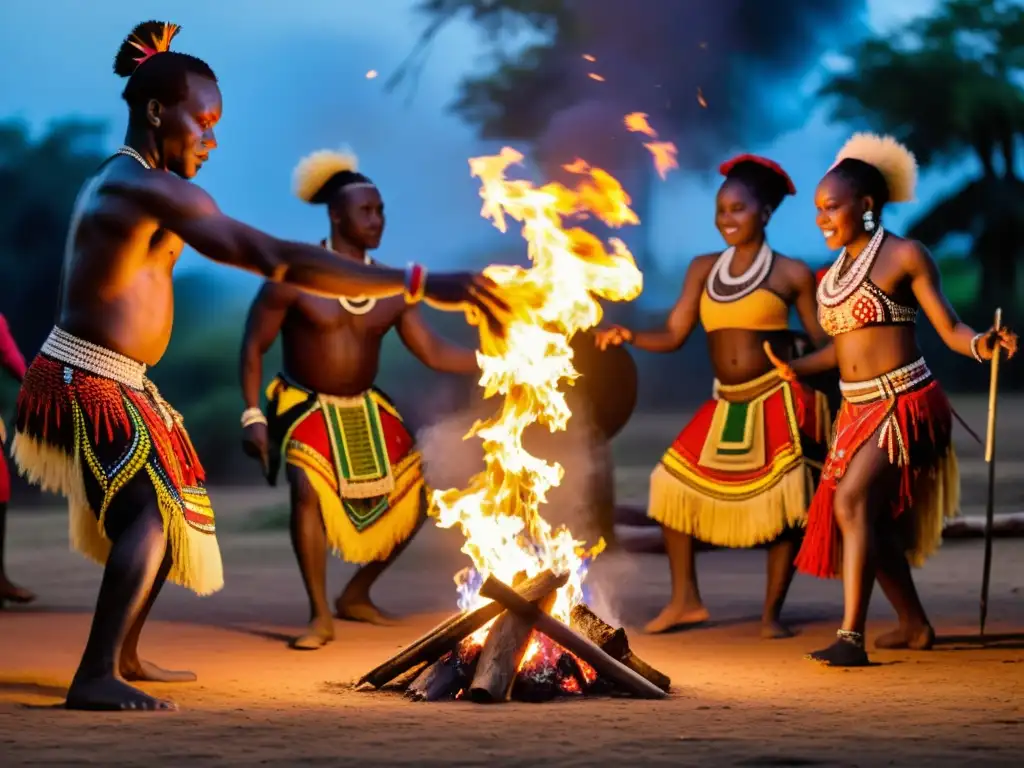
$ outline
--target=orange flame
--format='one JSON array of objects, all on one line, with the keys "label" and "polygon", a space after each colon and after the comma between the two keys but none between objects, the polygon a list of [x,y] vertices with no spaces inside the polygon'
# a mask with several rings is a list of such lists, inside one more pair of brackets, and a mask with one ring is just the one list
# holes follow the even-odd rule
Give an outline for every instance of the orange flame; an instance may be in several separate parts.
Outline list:
[{"label": "orange flame", "polygon": [[588,73],[588,77],[596,81],[601,82],[605,82],[605,78],[599,74],[593,73]]},{"label": "orange flame", "polygon": [[[662,180],[666,180],[668,171],[679,167],[677,159],[678,151],[673,142],[655,141],[654,142],[644,143],[644,147],[653,155],[655,167]],[[625,116],[624,123],[627,129],[631,132],[641,133],[657,140],[658,134],[649,124],[646,113],[634,112]]]},{"label": "orange flame", "polygon": [[[509,585],[520,572],[530,577],[545,569],[570,574],[567,584],[558,591],[551,614],[568,623],[570,609],[581,600],[587,561],[602,551],[603,539],[588,552],[564,525],[555,530],[539,513],[549,490],[562,482],[563,467],[527,453],[522,444],[523,431],[532,424],[544,424],[551,432],[565,429],[571,413],[560,385],[577,378],[570,341],[578,331],[597,326],[603,313],[597,298],[619,301],[634,299],[642,290],[642,276],[625,244],[615,237],[605,242],[568,221],[575,217],[590,214],[612,228],[640,222],[624,189],[612,175],[579,159],[563,167],[579,178],[573,189],[554,182],[536,188],[530,181],[506,179],[507,168],[524,160],[520,153],[506,146],[499,155],[471,158],[471,175],[481,180],[482,215],[505,233],[509,218],[520,222],[532,267],[491,266],[484,272],[500,286],[514,312],[503,339],[494,339],[481,325],[480,382],[486,398],[503,395],[501,406],[491,418],[474,424],[466,438],[475,435],[483,440],[485,468],[465,488],[434,491],[430,509],[440,527],[459,526],[466,538],[462,551],[470,557],[473,566],[457,575],[461,608],[467,611],[485,602],[476,591],[482,578],[492,574]],[[524,658],[524,664],[539,650],[535,639]],[[480,643],[490,627],[483,627],[472,639]]]}]

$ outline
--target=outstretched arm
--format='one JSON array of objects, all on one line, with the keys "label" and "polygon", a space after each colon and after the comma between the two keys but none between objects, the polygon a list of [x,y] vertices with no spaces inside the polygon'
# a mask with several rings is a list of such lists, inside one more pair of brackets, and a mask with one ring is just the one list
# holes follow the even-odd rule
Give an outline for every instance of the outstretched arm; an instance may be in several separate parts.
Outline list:
[{"label": "outstretched arm", "polygon": [[259,274],[273,282],[286,282],[312,292],[330,296],[353,295],[384,297],[403,293],[405,272],[335,258],[324,249],[306,244],[280,240],[223,214],[210,195],[198,187],[171,174],[141,171],[107,180],[102,191],[137,205],[202,254],[215,261]]},{"label": "outstretched arm", "polygon": [[397,326],[397,331],[405,346],[422,362],[430,368],[439,372],[461,374],[475,373],[480,369],[476,357],[476,351],[451,343],[433,331],[428,325],[418,307],[409,307],[402,314]]},{"label": "outstretched arm", "polygon": [[0,364],[19,382],[23,381],[26,370],[26,362],[14,339],[4,316],[0,314]]},{"label": "outstretched arm", "polygon": [[597,339],[598,345],[604,348],[611,344],[629,343],[638,348],[651,352],[662,353],[675,351],[683,345],[698,323],[700,298],[709,271],[714,262],[714,257],[702,256],[693,260],[686,274],[681,292],[662,329],[639,332],[617,327],[598,332]]},{"label": "outstretched arm", "polygon": [[262,360],[279,333],[288,309],[295,300],[298,294],[297,290],[288,286],[266,282],[259,292],[248,313],[241,351],[240,374],[243,398],[247,409],[260,408],[263,377]]},{"label": "outstretched arm", "polygon": [[975,351],[981,359],[990,360],[996,343],[1005,348],[1010,358],[1015,354],[1017,346],[1017,336],[1007,329],[992,329],[981,335],[961,321],[941,289],[941,277],[935,261],[922,244],[912,241],[904,241],[898,245],[900,257],[911,280],[911,288],[924,313],[946,345],[952,350],[968,357],[975,357]]}]

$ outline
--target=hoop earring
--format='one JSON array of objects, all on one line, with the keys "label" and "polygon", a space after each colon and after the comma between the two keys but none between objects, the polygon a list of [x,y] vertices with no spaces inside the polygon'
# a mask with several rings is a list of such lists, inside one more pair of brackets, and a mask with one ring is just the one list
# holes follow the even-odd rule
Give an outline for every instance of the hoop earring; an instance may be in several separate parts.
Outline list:
[{"label": "hoop earring", "polygon": [[874,219],[874,215],[872,211],[868,210],[863,215],[863,222],[864,230],[869,233],[874,231],[876,226]]}]

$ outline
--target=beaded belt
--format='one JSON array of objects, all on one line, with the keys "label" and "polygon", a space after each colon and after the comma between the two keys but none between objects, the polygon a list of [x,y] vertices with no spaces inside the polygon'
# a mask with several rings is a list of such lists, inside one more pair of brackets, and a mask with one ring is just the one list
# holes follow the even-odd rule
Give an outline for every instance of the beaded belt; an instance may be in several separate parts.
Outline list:
[{"label": "beaded belt", "polygon": [[932,373],[922,357],[914,362],[870,380],[859,382],[840,382],[840,389],[844,399],[852,403],[864,403],[880,400],[888,399],[911,390],[926,382],[932,378]]},{"label": "beaded belt", "polygon": [[55,326],[41,348],[43,354],[67,365],[117,382],[140,391],[144,389],[146,365],[118,353],[77,337]]}]

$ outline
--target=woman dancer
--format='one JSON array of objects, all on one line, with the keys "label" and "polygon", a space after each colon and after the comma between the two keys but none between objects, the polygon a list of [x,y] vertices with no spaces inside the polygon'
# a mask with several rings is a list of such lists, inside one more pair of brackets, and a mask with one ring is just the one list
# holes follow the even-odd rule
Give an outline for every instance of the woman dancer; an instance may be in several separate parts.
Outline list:
[{"label": "woman dancer", "polygon": [[[15,584],[8,579],[4,566],[4,559],[7,507],[10,497],[10,476],[4,453],[4,446],[7,438],[5,425],[0,418],[0,610],[6,603],[27,604],[35,601],[35,594]],[[10,332],[6,319],[0,314],[0,365],[20,383],[23,379],[26,371],[26,362]]]},{"label": "woman dancer", "polygon": [[717,194],[716,224],[728,247],[723,253],[697,257],[688,269],[681,294],[663,330],[637,333],[617,326],[598,333],[598,346],[627,343],[651,352],[671,352],[680,348],[700,321],[706,330],[715,378],[714,395],[683,429],[651,475],[649,516],[662,524],[673,588],[669,604],[645,629],[657,633],[679,625],[701,623],[710,616],[701,599],[695,570],[694,539],[725,547],[748,547],[769,542],[767,585],[761,632],[766,639],[792,636],[778,619],[794,571],[793,562],[816,476],[826,450],[830,420],[826,397],[806,386],[783,381],[763,351],[763,343],[770,340],[791,355],[793,335],[788,329],[791,306],[816,344],[828,342],[816,319],[814,275],[805,263],[774,253],[765,240],[765,228],[775,208],[796,190],[787,174],[772,160],[744,154],[721,165],[725,180]]},{"label": "woman dancer", "polygon": [[982,362],[991,359],[996,344],[1014,356],[1018,337],[1004,327],[979,334],[960,321],[940,289],[939,273],[930,255],[920,244],[891,234],[881,224],[886,204],[913,200],[917,166],[911,152],[891,138],[857,133],[843,148],[816,190],[817,222],[830,248],[844,248],[818,287],[819,321],[835,343],[792,363],[774,359],[781,376],[790,380],[838,365],[843,401],[820,486],[811,504],[806,537],[796,562],[801,571],[820,577],[843,576],[844,618],[834,644],[808,657],[830,666],[862,666],[869,661],[863,644],[866,615],[875,577],[900,618],[898,628],[876,639],[877,648],[929,649],[935,637],[914,586],[909,565],[920,565],[941,543],[943,520],[958,513],[959,475],[950,436],[952,409],[926,364],[916,343],[915,324],[919,306],[949,349]]}]

